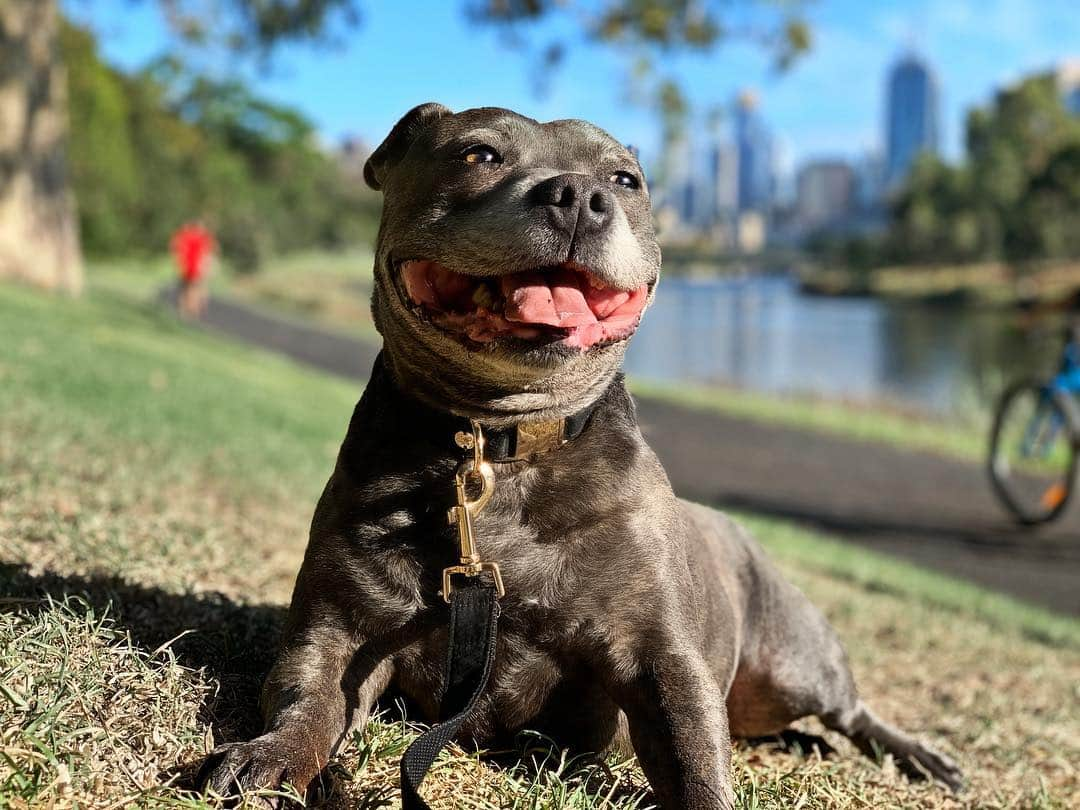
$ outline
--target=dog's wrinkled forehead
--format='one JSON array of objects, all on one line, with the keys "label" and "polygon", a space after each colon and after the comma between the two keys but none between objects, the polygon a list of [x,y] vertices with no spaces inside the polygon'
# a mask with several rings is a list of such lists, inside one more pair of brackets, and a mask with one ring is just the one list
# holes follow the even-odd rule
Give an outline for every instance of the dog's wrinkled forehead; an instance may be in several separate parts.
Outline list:
[{"label": "dog's wrinkled forehead", "polygon": [[636,161],[630,151],[603,130],[585,121],[568,119],[541,123],[505,109],[488,108],[471,110],[443,119],[432,128],[430,146],[433,151],[464,148],[477,144],[489,145],[499,150],[503,159],[518,164],[549,168],[556,171],[590,173],[607,160]]},{"label": "dog's wrinkled forehead", "polygon": [[504,108],[477,108],[455,113],[439,104],[425,104],[409,112],[394,128],[383,143],[372,155],[365,169],[365,179],[374,188],[405,185],[400,181],[416,178],[420,165],[442,159],[451,159],[470,147],[480,145],[489,146],[497,150],[500,160],[513,166],[550,170],[552,174],[573,172],[591,174],[607,166],[635,169],[640,175],[641,169],[634,154],[605,131],[586,121],[565,119],[542,123]]}]

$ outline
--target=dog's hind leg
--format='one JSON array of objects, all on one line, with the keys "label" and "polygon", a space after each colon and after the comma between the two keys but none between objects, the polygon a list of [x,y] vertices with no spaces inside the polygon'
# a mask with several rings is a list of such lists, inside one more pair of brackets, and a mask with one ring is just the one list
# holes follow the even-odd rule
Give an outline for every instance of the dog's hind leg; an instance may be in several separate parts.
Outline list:
[{"label": "dog's hind leg", "polygon": [[899,769],[914,779],[933,779],[943,783],[955,792],[961,791],[963,784],[961,772],[957,764],[949,757],[894,726],[878,718],[862,700],[853,695],[847,705],[842,708],[820,713],[820,718],[826,726],[847,736],[864,754],[876,760],[885,753],[891,753]]},{"label": "dog's hind leg", "polygon": [[[912,779],[935,779],[957,792],[962,786],[960,770],[950,758],[877,717],[859,697],[841,645],[821,616],[820,624],[810,636],[814,644],[783,645],[763,659],[742,662],[728,697],[733,737],[755,737],[780,733],[791,721],[816,714],[829,729],[845,734],[867,756],[876,760],[887,753],[892,755],[898,767]],[[804,613],[801,622],[807,621]]]},{"label": "dog's hind leg", "polygon": [[753,583],[746,604],[745,637],[736,674],[727,696],[728,710],[733,736],[752,737],[776,734],[796,719],[816,714],[828,728],[844,734],[865,754],[875,759],[886,753],[891,754],[900,769],[914,779],[934,778],[955,791],[962,787],[961,773],[954,761],[901,730],[879,719],[859,697],[843,646],[823,614],[795,587],[784,580],[760,551],[750,549],[755,561],[746,578]]}]

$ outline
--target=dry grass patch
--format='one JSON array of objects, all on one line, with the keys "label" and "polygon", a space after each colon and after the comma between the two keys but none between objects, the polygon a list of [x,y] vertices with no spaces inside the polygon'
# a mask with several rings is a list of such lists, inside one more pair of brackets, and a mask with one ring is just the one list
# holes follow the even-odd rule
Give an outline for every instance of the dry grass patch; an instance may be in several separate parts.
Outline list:
[{"label": "dry grass patch", "polygon": [[73,597],[58,602],[45,598],[39,602],[25,601],[22,607],[0,613],[0,682],[4,705],[0,744],[0,794],[14,805],[66,804],[88,806],[135,803],[170,792],[185,763],[194,761],[204,749],[205,724],[199,721],[213,687],[202,674],[181,666],[168,646],[148,651],[136,644],[107,617]]},{"label": "dry grass patch", "polygon": [[233,277],[222,292],[249,302],[269,307],[284,315],[316,323],[325,328],[376,338],[370,303],[373,281],[373,254],[369,251],[354,251],[339,254],[324,252],[301,253],[273,260],[266,269],[256,274]]}]

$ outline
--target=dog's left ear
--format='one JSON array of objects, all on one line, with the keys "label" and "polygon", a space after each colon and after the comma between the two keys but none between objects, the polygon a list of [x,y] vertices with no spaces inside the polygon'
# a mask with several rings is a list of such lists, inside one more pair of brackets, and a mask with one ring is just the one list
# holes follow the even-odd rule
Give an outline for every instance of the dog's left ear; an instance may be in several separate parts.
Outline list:
[{"label": "dog's left ear", "polygon": [[417,106],[403,116],[376,150],[371,154],[364,167],[364,179],[372,189],[379,190],[382,186],[388,171],[405,156],[411,143],[430,125],[444,116],[453,113],[450,109],[439,103],[430,102]]}]

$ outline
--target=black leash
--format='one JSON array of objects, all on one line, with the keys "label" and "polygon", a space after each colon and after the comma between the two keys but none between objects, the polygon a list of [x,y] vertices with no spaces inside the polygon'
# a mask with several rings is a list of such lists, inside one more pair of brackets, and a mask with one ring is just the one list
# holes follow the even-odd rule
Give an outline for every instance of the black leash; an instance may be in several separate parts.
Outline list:
[{"label": "black leash", "polygon": [[[405,752],[400,762],[402,810],[431,810],[419,793],[420,786],[441,751],[454,739],[474,710],[485,691],[495,658],[500,597],[505,593],[498,562],[483,560],[477,547],[472,522],[492,496],[495,475],[491,462],[526,460],[570,442],[584,431],[600,399],[579,412],[552,422],[523,423],[507,428],[484,431],[478,423],[436,411],[417,401],[403,403],[401,416],[413,425],[422,426],[440,443],[450,436],[459,449],[472,451],[472,459],[463,461],[455,475],[456,505],[450,509],[448,519],[458,530],[459,564],[444,568],[442,596],[450,605],[447,661],[440,707],[440,722],[416,739]],[[387,375],[380,354],[372,378],[372,385]]]},{"label": "black leash", "polygon": [[499,612],[498,595],[495,586],[477,579],[454,589],[450,597],[450,619],[445,684],[441,702],[440,723],[424,733],[411,744],[402,757],[400,783],[403,810],[431,810],[419,793],[420,786],[439,753],[457,734],[477,704],[487,685],[495,655]]},{"label": "black leash", "polygon": [[419,787],[440,752],[458,733],[477,705],[488,683],[496,652],[499,598],[505,593],[498,563],[481,559],[474,534],[473,520],[484,508],[494,492],[494,470],[486,459],[484,433],[478,424],[471,423],[471,432],[459,432],[454,439],[460,448],[472,450],[472,458],[461,463],[453,479],[457,504],[449,510],[448,521],[457,527],[459,563],[443,569],[442,596],[450,606],[447,659],[440,705],[440,722],[415,740],[406,751],[401,761],[402,810],[431,810],[419,794]]}]

